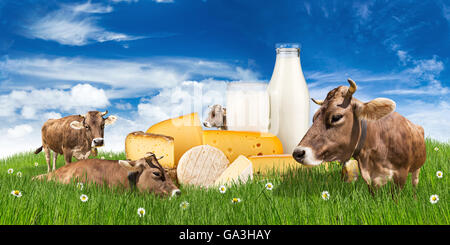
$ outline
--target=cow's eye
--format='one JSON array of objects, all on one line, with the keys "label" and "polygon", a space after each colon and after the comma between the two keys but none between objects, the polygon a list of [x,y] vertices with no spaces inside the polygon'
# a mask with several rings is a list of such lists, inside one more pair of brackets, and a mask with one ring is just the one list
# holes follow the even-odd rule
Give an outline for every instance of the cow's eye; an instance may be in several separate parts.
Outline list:
[{"label": "cow's eye", "polygon": [[90,128],[87,124],[85,127],[86,129],[90,129]]},{"label": "cow's eye", "polygon": [[160,177],[161,175],[161,173],[159,172],[155,172],[157,171],[153,172],[153,175],[157,176],[155,177]]},{"label": "cow's eye", "polygon": [[333,115],[331,119],[331,122],[334,123],[340,120],[343,116],[344,115],[336,114],[338,115]]}]

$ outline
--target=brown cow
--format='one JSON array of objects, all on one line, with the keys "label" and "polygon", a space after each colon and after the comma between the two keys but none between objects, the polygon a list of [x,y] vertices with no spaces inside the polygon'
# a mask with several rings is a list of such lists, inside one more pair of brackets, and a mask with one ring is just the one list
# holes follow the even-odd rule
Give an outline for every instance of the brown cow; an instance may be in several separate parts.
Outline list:
[{"label": "brown cow", "polygon": [[58,119],[50,119],[43,124],[42,131],[42,146],[35,151],[35,155],[44,150],[48,167],[48,172],[50,172],[50,155],[53,150],[53,166],[52,170],[55,170],[56,162],[58,154],[63,154],[66,164],[70,163],[73,155],[77,160],[86,159],[92,154],[96,155],[97,152],[96,147],[100,147],[104,145],[104,126],[112,124],[116,121],[116,117],[114,116],[103,118],[108,112],[90,111],[85,115],[73,115]]},{"label": "brown cow", "polygon": [[325,161],[335,161],[346,162],[352,156],[357,160],[362,177],[369,186],[369,191],[373,194],[372,187],[382,186],[391,180],[401,189],[405,184],[408,174],[412,172],[412,186],[417,187],[420,169],[426,158],[426,151],[423,127],[414,124],[404,117],[394,111],[396,106],[394,101],[384,98],[380,98],[364,103],[351,96],[356,90],[356,84],[349,78],[350,87],[340,86],[330,91],[324,101],[312,100],[321,106],[313,117],[313,124],[293,152],[293,157],[299,162],[305,165],[318,165]]},{"label": "brown cow", "polygon": [[95,183],[99,185],[107,184],[108,187],[119,186],[129,189],[135,187],[142,192],[151,192],[160,195],[166,196],[170,194],[172,196],[181,194],[181,192],[167,175],[163,167],[159,164],[158,159],[153,153],[148,152],[145,157],[135,161],[115,160],[85,159],[62,167],[52,172],[34,177],[33,180],[54,180],[67,185],[73,181],[88,183]]},{"label": "brown cow", "polygon": [[204,126],[209,128],[214,127],[218,128],[220,130],[226,130],[228,129],[227,125],[226,114],[226,108],[218,104],[216,104],[212,106],[209,106],[209,110],[208,117],[203,123]]}]

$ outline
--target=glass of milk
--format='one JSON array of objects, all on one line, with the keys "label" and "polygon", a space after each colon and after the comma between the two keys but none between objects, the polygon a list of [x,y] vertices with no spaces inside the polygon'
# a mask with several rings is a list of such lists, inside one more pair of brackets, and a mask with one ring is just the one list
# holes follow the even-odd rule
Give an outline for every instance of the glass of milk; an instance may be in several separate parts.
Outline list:
[{"label": "glass of milk", "polygon": [[232,82],[227,85],[227,96],[226,113],[228,130],[243,131],[253,131],[268,132],[269,108],[269,96],[267,90],[267,83],[256,83]]}]

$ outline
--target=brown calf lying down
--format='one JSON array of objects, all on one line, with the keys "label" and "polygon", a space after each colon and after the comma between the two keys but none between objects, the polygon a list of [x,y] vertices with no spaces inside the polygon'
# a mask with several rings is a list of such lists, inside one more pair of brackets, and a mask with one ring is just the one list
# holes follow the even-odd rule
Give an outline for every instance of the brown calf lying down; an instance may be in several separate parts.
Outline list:
[{"label": "brown calf lying down", "polygon": [[152,153],[147,153],[145,157],[136,161],[116,160],[111,160],[89,159],[79,161],[62,167],[52,172],[34,177],[33,179],[46,180],[54,180],[68,185],[72,180],[86,183],[95,183],[101,185],[106,184],[110,187],[115,186],[121,186],[127,188],[136,188],[142,192],[149,192],[164,196],[170,195],[172,196],[181,194],[181,192],[167,175],[165,171],[159,163],[157,157]]}]

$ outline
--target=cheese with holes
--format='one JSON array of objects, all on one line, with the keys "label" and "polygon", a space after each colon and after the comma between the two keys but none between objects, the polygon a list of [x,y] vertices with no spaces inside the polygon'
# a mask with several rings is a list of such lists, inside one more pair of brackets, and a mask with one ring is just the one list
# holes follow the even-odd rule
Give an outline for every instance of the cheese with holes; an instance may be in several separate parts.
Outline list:
[{"label": "cheese with holes", "polygon": [[196,185],[194,186],[208,187],[214,185],[215,180],[223,173],[229,164],[229,162],[223,152],[216,148],[208,145],[201,145],[192,148],[184,153],[179,162],[177,168],[177,176],[179,184]]},{"label": "cheese with holes", "polygon": [[205,130],[203,133],[203,143],[218,148],[224,152],[230,162],[234,161],[239,155],[249,156],[256,155],[263,155],[282,154],[283,152],[282,142],[274,135],[270,133],[256,132],[237,131],[215,130]]},{"label": "cheese with holes", "polygon": [[220,185],[227,184],[229,185],[235,183],[237,184],[242,183],[246,183],[250,178],[250,181],[253,177],[253,171],[252,162],[246,157],[242,155],[240,155],[220,176],[215,182],[215,185]]},{"label": "cheese with holes", "polygon": [[293,158],[291,154],[279,154],[277,155],[250,156],[249,159],[252,163],[254,173],[259,174],[266,174],[274,172],[279,173],[284,173],[292,169],[296,169],[304,167],[301,163],[299,163]]},{"label": "cheese with holes", "polygon": [[160,134],[170,136],[174,138],[174,150],[175,154],[174,159],[175,167],[179,160],[184,153],[191,148],[195,146],[202,145],[202,129],[199,118],[197,113],[192,113],[180,117],[166,120],[158,123],[150,127],[146,132],[149,133]]},{"label": "cheese with holes", "polygon": [[133,132],[127,135],[125,142],[125,148],[126,158],[132,160],[137,160],[143,158],[147,152],[152,152],[158,157],[164,156],[158,162],[165,168],[175,168],[174,153],[174,140],[172,137],[158,134],[145,133],[141,131],[136,131],[138,132]]}]

